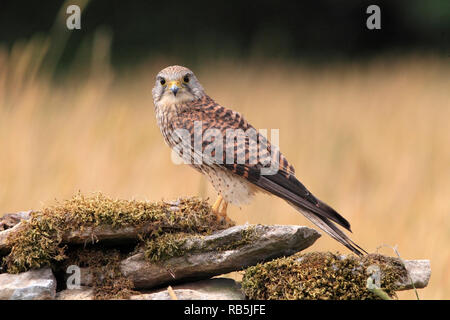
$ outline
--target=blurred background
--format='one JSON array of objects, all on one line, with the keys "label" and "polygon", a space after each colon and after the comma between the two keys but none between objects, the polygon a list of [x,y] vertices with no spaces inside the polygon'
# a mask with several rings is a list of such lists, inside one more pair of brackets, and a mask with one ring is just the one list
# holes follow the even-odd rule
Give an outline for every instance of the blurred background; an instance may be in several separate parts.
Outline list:
[{"label": "blurred background", "polygon": [[[352,224],[352,239],[372,253],[382,245],[396,246],[404,259],[431,259],[432,275],[428,288],[418,291],[422,299],[450,299],[450,128],[450,2],[446,0],[364,1],[337,1],[285,2],[281,5],[270,1],[229,1],[213,4],[209,1],[87,1],[1,1],[0,6],[0,214],[39,208],[70,197],[77,192],[101,191],[112,197],[158,200],[196,194],[214,201],[216,194],[203,177],[188,167],[173,164],[155,121],[151,92],[156,72],[171,64],[186,65],[194,71],[210,96],[220,103],[242,113],[257,128],[280,129],[280,148],[294,166],[300,180],[317,196],[341,212]],[[259,194],[250,206],[229,208],[228,215],[238,223],[292,224],[313,225],[280,199]],[[81,30],[68,30],[66,7],[75,3],[82,9]],[[368,30],[366,9],[372,3],[381,7],[381,30]],[[324,236],[310,250],[348,251],[329,237]],[[401,299],[415,299],[413,291],[399,294]],[[394,256],[392,249],[383,246],[378,252]]]}]

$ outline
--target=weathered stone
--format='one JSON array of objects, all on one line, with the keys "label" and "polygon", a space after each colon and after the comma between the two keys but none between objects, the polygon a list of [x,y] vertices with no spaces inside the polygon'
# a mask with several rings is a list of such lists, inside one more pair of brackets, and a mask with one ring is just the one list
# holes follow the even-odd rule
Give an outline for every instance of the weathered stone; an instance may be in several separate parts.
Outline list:
[{"label": "weathered stone", "polygon": [[396,285],[399,287],[399,291],[402,290],[409,290],[415,288],[419,289],[420,288],[425,288],[428,284],[429,280],[431,276],[431,268],[429,260],[405,260],[404,263],[405,267],[408,272],[410,277],[405,277],[399,280]]},{"label": "weathered stone", "polygon": [[[291,255],[312,245],[321,236],[316,230],[301,226],[285,226],[275,225],[271,226],[255,225],[240,225],[221,231],[209,236],[189,238],[182,247],[183,255],[179,257],[175,257],[156,263],[150,263],[145,260],[143,252],[138,253],[121,262],[121,270],[124,275],[132,279],[136,288],[150,288],[155,286],[185,279],[197,279],[206,278],[242,269],[252,265],[278,257]],[[242,240],[245,236],[248,242],[241,246],[233,247]],[[250,231],[253,235],[251,239],[247,238]]]},{"label": "weathered stone", "polygon": [[[141,251],[122,261],[119,266],[123,274],[132,279],[136,289],[147,289],[163,285],[178,283],[185,281],[203,279],[237,270],[282,256],[289,256],[312,245],[321,236],[317,231],[303,226],[285,226],[241,225],[217,232],[209,236],[191,236],[181,245],[181,255],[153,263],[148,262]],[[48,299],[55,296],[54,289],[44,289],[56,283],[50,269],[46,268],[14,275],[0,273],[0,299]],[[109,226],[98,226],[65,232],[62,243],[75,244],[95,243],[99,241],[113,241],[124,243],[136,240],[145,226],[138,229],[134,227],[113,228]],[[0,220],[0,245],[0,256],[8,253],[10,249],[6,244],[8,236],[19,229],[23,224],[22,220],[29,219],[31,211],[5,215]],[[404,262],[416,289],[427,287],[431,274],[430,260],[407,260]],[[174,287],[180,299],[218,299],[216,291],[197,290],[193,285],[202,281]],[[92,288],[83,288],[78,290],[65,290],[57,294],[59,299],[90,299],[93,295]],[[167,290],[161,289],[157,292],[139,295],[132,299],[170,299]],[[88,268],[81,268],[81,285],[92,285],[92,276]],[[409,276],[398,280],[397,287],[401,290],[413,289]],[[47,271],[52,275],[49,283],[48,280]],[[35,272],[44,272],[44,274],[36,276]],[[175,211],[178,204],[173,202]]]},{"label": "weathered stone", "polygon": [[124,243],[130,240],[136,240],[139,235],[141,230],[145,229],[145,225],[139,228],[129,226],[129,227],[114,228],[108,225],[104,225],[102,226],[90,227],[86,227],[82,230],[75,230],[67,231],[63,236],[63,243],[78,244],[95,243],[101,241],[115,241],[119,242]]},{"label": "weathered stone", "polygon": [[[242,300],[245,298],[238,283],[232,279],[226,278],[213,278],[184,284],[175,286],[173,286],[173,290],[178,300]],[[94,290],[92,287],[82,286],[78,289],[68,289],[61,291],[56,294],[56,300],[90,300],[94,299]],[[132,300],[171,300],[172,298],[166,288],[153,291],[147,291],[134,295],[129,298]]]},{"label": "weathered stone", "polygon": [[16,231],[20,228],[21,224],[19,223],[13,227],[0,232],[0,254],[6,254],[8,253],[10,249],[7,244],[7,239],[10,234]]},{"label": "weathered stone", "polygon": [[69,289],[63,290],[57,293],[56,296],[56,300],[92,300],[94,297],[94,289],[91,287],[83,286],[78,289]]},{"label": "weathered stone", "polygon": [[9,249],[6,241],[8,236],[19,229],[21,224],[21,220],[28,220],[32,211],[25,211],[21,212],[8,214],[3,215],[0,219],[0,254],[4,254],[8,253]]},{"label": "weathered stone", "polygon": [[0,299],[5,300],[33,300],[54,299],[56,292],[56,280],[50,268],[43,268],[41,269],[28,271],[23,273],[15,274],[8,274],[6,273],[0,274]]},{"label": "weathered stone", "polygon": [[[82,229],[84,230],[72,230],[65,232],[62,236],[62,243],[75,244],[79,244],[96,243],[100,241],[105,241],[123,243],[134,241],[139,237],[140,232],[146,228],[145,224],[139,228],[133,227],[128,227],[114,228],[108,225],[101,226],[97,226],[93,227],[89,226]],[[7,254],[10,249],[7,244],[7,238],[10,234],[16,232],[21,227],[22,223],[18,223],[13,227],[0,232],[0,254]]]},{"label": "weathered stone", "polygon": [[4,215],[0,217],[0,231],[3,231],[8,229],[11,228],[16,225],[22,220],[29,220],[31,211],[23,211],[21,212],[5,214]]},{"label": "weathered stone", "polygon": [[[118,227],[114,227],[110,225],[88,226],[84,226],[84,228],[75,230],[67,230],[62,235],[62,243],[67,244],[84,244],[91,243],[93,244],[101,241],[106,242],[123,244],[124,243],[136,241],[143,232],[150,229],[154,226],[154,222],[150,221],[146,224],[143,224],[138,227],[132,226]],[[0,254],[5,255],[11,250],[7,242],[9,235],[19,230],[22,224],[21,220],[26,220],[30,218],[32,211],[26,211],[6,215],[0,219]],[[176,211],[179,210],[180,198],[179,200],[170,202],[165,202],[171,205],[170,210]],[[165,227],[170,228],[174,226],[169,223],[166,227],[164,224],[160,224],[159,227]]]},{"label": "weathered stone", "polygon": [[[173,292],[178,300],[242,300],[245,298],[240,288],[240,285],[232,279],[224,278],[215,278],[211,279],[193,282],[175,286],[173,286]],[[144,293],[138,295],[134,295],[129,298],[132,300],[173,300],[167,289],[161,289],[156,291]]]}]

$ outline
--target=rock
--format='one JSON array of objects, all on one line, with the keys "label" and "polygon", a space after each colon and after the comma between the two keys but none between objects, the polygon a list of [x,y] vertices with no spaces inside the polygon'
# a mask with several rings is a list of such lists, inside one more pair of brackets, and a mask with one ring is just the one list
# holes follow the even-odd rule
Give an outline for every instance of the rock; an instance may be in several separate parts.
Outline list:
[{"label": "rock", "polygon": [[11,228],[16,225],[22,220],[29,220],[31,211],[24,211],[22,212],[13,213],[5,214],[0,217],[0,231],[3,231],[8,229]]},{"label": "rock", "polygon": [[402,290],[408,290],[413,289],[413,282],[415,289],[424,288],[428,285],[429,280],[431,276],[431,268],[429,260],[405,260],[404,263],[405,267],[408,272],[411,279],[405,277],[399,280],[396,285],[399,287],[399,291]]},{"label": "rock", "polygon": [[[173,290],[178,300],[242,300],[245,298],[238,283],[232,279],[226,278],[215,278],[213,279],[203,280],[184,284],[173,287]],[[78,289],[68,289],[61,291],[56,294],[56,300],[94,300],[94,289],[86,286],[82,286]],[[172,300],[167,288],[152,291],[148,291],[137,294],[130,297],[131,300]]]},{"label": "rock", "polygon": [[[62,235],[62,243],[77,244],[96,243],[100,241],[111,242],[118,242],[123,243],[135,241],[139,236],[142,230],[145,230],[146,226],[141,226],[140,228],[132,227],[113,228],[112,226],[105,225],[93,227],[86,227],[82,230],[71,230]],[[11,233],[15,232],[23,225],[19,223],[12,227],[0,232],[0,254],[7,254],[10,249],[7,244],[7,238]]]},{"label": "rock", "polygon": [[[189,238],[182,247],[183,255],[179,257],[174,257],[158,263],[150,263],[145,260],[143,252],[138,253],[122,261],[120,267],[123,274],[132,279],[136,288],[149,288],[181,280],[206,278],[242,269],[252,265],[282,256],[289,256],[312,245],[321,236],[317,231],[303,226],[284,226],[278,225],[268,226],[247,224],[233,227],[216,233],[210,236]],[[243,239],[250,231],[253,235],[250,241],[242,246],[232,247]]]},{"label": "rock", "polygon": [[[88,226],[84,226],[84,228],[75,230],[69,230],[62,234],[62,243],[67,244],[82,244],[102,242],[118,243],[122,244],[127,243],[134,242],[139,239],[140,234],[144,233],[154,227],[154,221],[149,221],[148,223],[144,223],[138,227],[131,226],[121,227],[114,227],[110,225]],[[0,218],[0,255],[6,255],[11,250],[7,243],[7,239],[10,234],[16,232],[20,228],[22,224],[21,220],[30,218],[32,211],[10,214],[8,214],[4,217]],[[177,201],[171,202],[165,202],[171,205],[170,210],[175,211],[179,210],[179,206],[182,200],[178,199]],[[167,227],[167,229],[173,228],[173,224],[169,222],[166,226],[164,223],[159,223],[159,227]]]},{"label": "rock", "polygon": [[138,228],[134,227],[130,227],[114,228],[105,224],[104,226],[90,227],[86,227],[82,230],[73,230],[66,232],[63,236],[63,243],[78,244],[95,243],[101,241],[108,241],[112,242],[114,241],[122,243],[138,239],[140,232],[146,228],[145,226]]},{"label": "rock", "polygon": [[21,224],[19,223],[13,227],[5,230],[6,231],[0,231],[0,254],[6,254],[8,253],[10,248],[7,245],[7,239],[10,234],[14,232],[20,228]]},{"label": "rock", "polygon": [[10,234],[14,232],[20,228],[21,220],[28,220],[32,211],[25,211],[21,212],[8,214],[3,215],[0,219],[0,254],[8,254],[9,249],[6,243],[7,238]]},{"label": "rock", "polygon": [[[244,296],[240,288],[240,285],[232,279],[224,278],[212,278],[214,279],[203,280],[176,286],[173,287],[173,291],[178,300],[244,300]],[[132,300],[173,300],[167,289],[161,289],[156,291],[148,293],[143,293],[138,295],[134,295],[129,298]]]},{"label": "rock", "polygon": [[[181,253],[168,259],[152,263],[145,259],[143,250],[139,251],[119,263],[122,274],[133,281],[135,289],[149,289],[165,285],[191,281],[188,285],[173,287],[179,299],[218,299],[219,290],[210,291],[196,287],[202,283],[199,279],[206,279],[222,274],[243,269],[261,262],[265,262],[281,256],[289,256],[310,246],[321,236],[318,232],[307,227],[274,225],[270,226],[246,224],[219,231],[209,236],[191,236],[180,245]],[[0,274],[0,299],[50,299],[55,297],[56,282],[50,268],[15,274]],[[86,227],[82,230],[67,231],[62,237],[63,244],[84,244],[88,242],[109,241],[120,243],[135,242],[147,226],[114,228],[107,226]],[[9,214],[0,218],[0,258],[10,250],[6,243],[10,234],[15,232],[25,224],[24,220],[29,219],[31,211],[26,211],[13,214]],[[427,287],[431,274],[430,260],[408,260],[404,262],[416,289]],[[73,290],[65,290],[58,293],[58,299],[90,299],[94,296],[91,287]],[[132,299],[163,299],[170,298],[166,289],[160,289],[159,291],[138,295]],[[81,268],[81,285],[88,286],[92,284],[92,274],[88,268]],[[411,281],[407,276],[398,280],[397,287],[401,290],[413,289]],[[225,294],[226,299],[242,299],[234,290],[231,295]],[[168,203],[176,210],[179,202]]]},{"label": "rock", "polygon": [[17,274],[8,274],[6,273],[0,274],[0,300],[33,300],[54,299],[56,292],[56,280],[50,268],[41,268],[43,269],[33,270]]},{"label": "rock", "polygon": [[92,287],[82,286],[78,289],[69,289],[63,290],[57,293],[56,296],[56,300],[92,300],[94,297],[94,290]]}]

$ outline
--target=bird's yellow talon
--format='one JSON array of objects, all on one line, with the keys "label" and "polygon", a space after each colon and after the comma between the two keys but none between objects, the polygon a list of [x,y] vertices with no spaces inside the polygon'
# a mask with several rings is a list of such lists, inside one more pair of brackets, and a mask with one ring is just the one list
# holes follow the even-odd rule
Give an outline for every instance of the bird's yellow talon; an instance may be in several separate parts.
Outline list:
[{"label": "bird's yellow talon", "polygon": [[212,212],[216,215],[218,220],[220,220],[221,215],[221,211],[220,213],[219,208],[223,200],[223,198],[220,194],[219,196],[212,207]]},{"label": "bird's yellow talon", "polygon": [[227,213],[227,209],[228,203],[225,201],[223,201],[222,210],[220,211],[220,215],[225,222],[230,223],[233,221],[229,218],[228,219]]},{"label": "bird's yellow talon", "polygon": [[223,201],[222,210],[221,208],[220,214],[223,218],[227,218],[227,209],[228,203],[225,201]]},{"label": "bird's yellow talon", "polygon": [[[220,194],[219,196],[212,207],[212,212],[216,215],[217,221],[221,221],[225,220],[228,223],[232,221],[227,217],[227,210],[228,204],[223,198]],[[222,203],[222,207],[220,210],[220,206]]]}]

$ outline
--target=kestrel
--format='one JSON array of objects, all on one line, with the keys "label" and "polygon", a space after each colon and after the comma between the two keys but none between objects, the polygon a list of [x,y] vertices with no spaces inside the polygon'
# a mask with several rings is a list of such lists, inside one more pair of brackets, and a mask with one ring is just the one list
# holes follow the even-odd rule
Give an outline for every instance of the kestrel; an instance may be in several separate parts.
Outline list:
[{"label": "kestrel", "polygon": [[152,91],[157,122],[167,144],[176,151],[188,164],[207,177],[219,194],[217,201],[213,204],[213,212],[221,219],[225,218],[228,203],[240,206],[249,202],[256,192],[260,191],[278,196],[286,201],[298,211],[332,237],[359,256],[366,252],[349,238],[337,225],[341,226],[351,232],[349,222],[332,208],[314,196],[295,176],[295,171],[284,156],[261,134],[237,112],[220,105],[208,96],[192,71],[183,66],[170,66],[157,73],[155,85]]}]

